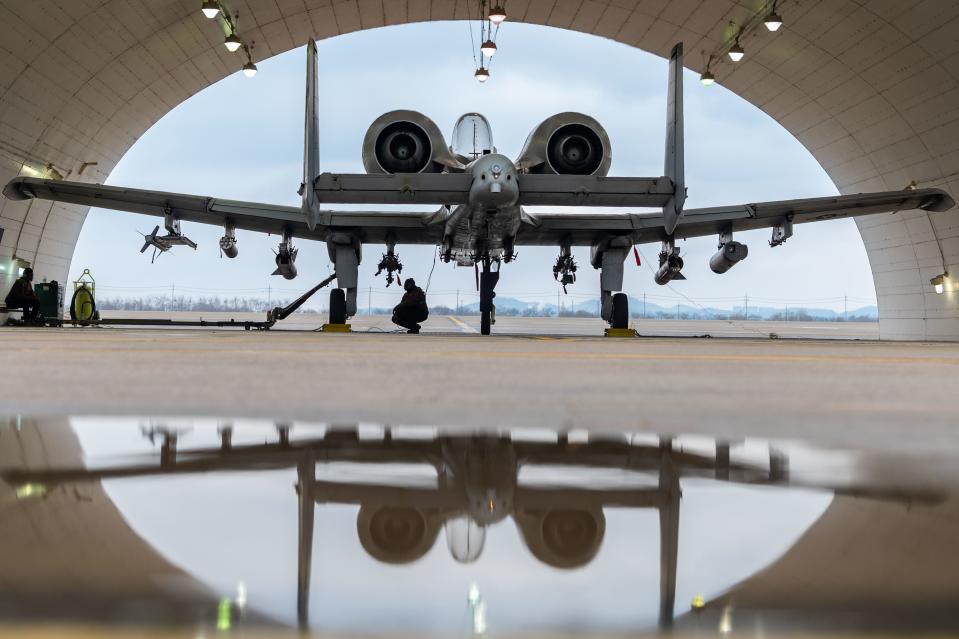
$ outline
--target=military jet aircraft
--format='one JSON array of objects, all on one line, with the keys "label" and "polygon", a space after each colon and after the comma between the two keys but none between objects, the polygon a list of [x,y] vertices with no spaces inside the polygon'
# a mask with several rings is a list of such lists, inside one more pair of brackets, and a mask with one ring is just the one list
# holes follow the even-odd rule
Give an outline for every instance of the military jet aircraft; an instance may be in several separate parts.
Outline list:
[{"label": "military jet aircraft", "polygon": [[[495,319],[494,293],[502,264],[512,262],[518,245],[556,246],[559,253],[552,272],[565,285],[575,280],[576,265],[570,252],[573,245],[591,246],[591,265],[600,271],[601,315],[615,329],[629,326],[628,298],[622,291],[624,263],[633,245],[660,241],[659,266],[654,279],[660,286],[682,278],[683,261],[675,239],[717,235],[719,251],[709,260],[713,272],[724,273],[748,255],[747,246],[733,239],[734,232],[771,227],[770,246],[779,246],[792,235],[795,223],[913,209],[944,212],[955,204],[943,190],[931,188],[734,205],[700,209],[685,209],[682,73],[683,43],[673,47],[669,67],[664,175],[653,177],[608,177],[612,151],[607,133],[594,118],[578,113],[561,113],[548,118],[533,130],[515,161],[496,152],[488,123],[480,114],[467,114],[457,122],[449,145],[434,122],[421,113],[399,110],[380,116],[367,131],[361,152],[367,174],[333,174],[320,172],[315,41],[307,45],[304,169],[300,208],[163,192],[20,177],[7,184],[3,194],[14,200],[37,198],[163,216],[168,229],[178,228],[180,219],[224,226],[221,250],[230,258],[237,254],[235,229],[280,234],[275,273],[290,279],[296,276],[294,237],[325,241],[336,271],[338,287],[330,292],[330,322],[336,324],[355,314],[362,244],[383,244],[387,248],[380,265],[389,277],[401,267],[395,248],[397,244],[435,244],[443,261],[475,266],[477,272],[482,334],[488,334]],[[434,205],[440,209],[411,212],[383,211],[340,211],[323,208],[325,204]],[[585,206],[615,209],[610,213],[530,212],[524,206]],[[656,213],[627,212],[632,208],[655,208]]]}]

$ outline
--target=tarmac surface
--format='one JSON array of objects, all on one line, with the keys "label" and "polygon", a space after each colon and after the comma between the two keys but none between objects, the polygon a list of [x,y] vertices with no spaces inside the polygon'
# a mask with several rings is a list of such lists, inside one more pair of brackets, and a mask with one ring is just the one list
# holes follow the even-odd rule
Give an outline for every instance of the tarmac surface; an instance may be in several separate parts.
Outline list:
[{"label": "tarmac surface", "polygon": [[[432,331],[417,336],[393,333],[387,317],[354,319],[352,335],[289,330],[266,331],[127,328],[0,329],[5,374],[0,379],[0,412],[8,414],[59,415],[86,414],[219,416],[463,427],[535,427],[689,433],[790,438],[891,449],[900,448],[905,438],[924,449],[957,448],[955,397],[959,397],[959,344],[856,341],[876,337],[876,324],[639,321],[638,330],[653,337],[630,339],[599,337],[604,324],[594,319],[501,318],[490,337],[475,335],[476,317],[433,317],[426,326]],[[323,316],[298,315],[284,327],[315,327]]]}]

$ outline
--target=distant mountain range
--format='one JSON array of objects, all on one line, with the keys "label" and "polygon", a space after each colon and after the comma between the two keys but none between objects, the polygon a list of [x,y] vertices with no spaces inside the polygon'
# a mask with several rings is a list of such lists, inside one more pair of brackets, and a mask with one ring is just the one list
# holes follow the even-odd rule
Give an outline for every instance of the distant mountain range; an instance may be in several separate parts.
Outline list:
[{"label": "distant mountain range", "polygon": [[[743,306],[726,309],[693,306],[686,304],[678,304],[671,306],[664,306],[648,301],[645,304],[645,316],[649,318],[674,318],[678,316],[682,319],[714,319],[743,318]],[[497,297],[495,301],[497,312],[504,314],[533,315],[544,316],[557,314],[557,305],[551,303],[531,302],[509,297]],[[829,309],[800,307],[788,307],[788,319],[823,321],[839,321],[843,319],[843,312]],[[748,309],[748,319],[767,320],[778,320],[787,319],[787,310],[783,307],[754,306],[750,305]],[[564,314],[575,313],[598,315],[600,302],[596,299],[583,301],[562,307]],[[873,305],[848,310],[848,317],[863,321],[878,320],[878,308]],[[644,313],[644,304],[642,300],[629,296],[630,311],[635,316],[643,317]],[[474,314],[479,312],[479,303],[462,305],[462,313]]]}]

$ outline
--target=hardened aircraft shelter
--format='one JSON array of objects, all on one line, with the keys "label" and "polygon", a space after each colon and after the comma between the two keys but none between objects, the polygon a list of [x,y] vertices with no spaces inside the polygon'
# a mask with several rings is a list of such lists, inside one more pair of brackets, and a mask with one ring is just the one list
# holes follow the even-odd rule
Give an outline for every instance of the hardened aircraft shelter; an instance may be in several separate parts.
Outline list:
[{"label": "hardened aircraft shelter", "polygon": [[[934,186],[959,196],[959,3],[932,0],[781,0],[777,3],[748,0],[508,0],[508,19],[589,33],[667,57],[674,42],[684,41],[687,51],[715,54],[709,70],[719,83],[766,112],[792,133],[817,159],[843,194]],[[226,51],[223,32],[202,15],[199,0],[1,0],[0,5],[0,184],[20,174],[101,183],[136,140],[177,104],[244,66],[248,58]],[[858,219],[876,284],[882,339],[959,340],[959,222],[955,216],[916,211]],[[266,58],[306,44],[307,40],[396,24],[476,18],[476,7],[460,0],[231,0],[223,4],[243,16],[239,32],[245,42],[255,41],[257,57]],[[15,202],[0,199],[2,286],[8,287],[14,257],[33,264],[38,278],[65,281],[87,208],[38,200]],[[734,65],[725,54],[736,42],[730,22],[744,29],[739,40],[747,56]],[[775,10],[785,23],[773,37],[763,32],[762,18]],[[688,67],[704,73],[708,56],[689,55]],[[930,280],[945,275],[940,294]]]}]

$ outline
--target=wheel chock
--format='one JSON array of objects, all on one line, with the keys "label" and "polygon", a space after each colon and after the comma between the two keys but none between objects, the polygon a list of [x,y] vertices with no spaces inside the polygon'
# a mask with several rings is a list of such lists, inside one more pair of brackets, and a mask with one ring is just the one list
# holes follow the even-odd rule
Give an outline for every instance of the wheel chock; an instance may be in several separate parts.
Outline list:
[{"label": "wheel chock", "polygon": [[332,324],[328,323],[322,325],[321,330],[322,332],[343,333],[348,333],[352,332],[350,324]]},{"label": "wheel chock", "polygon": [[625,337],[630,338],[637,337],[638,335],[637,331],[632,328],[607,328],[604,333],[606,337],[614,337],[621,338]]}]

